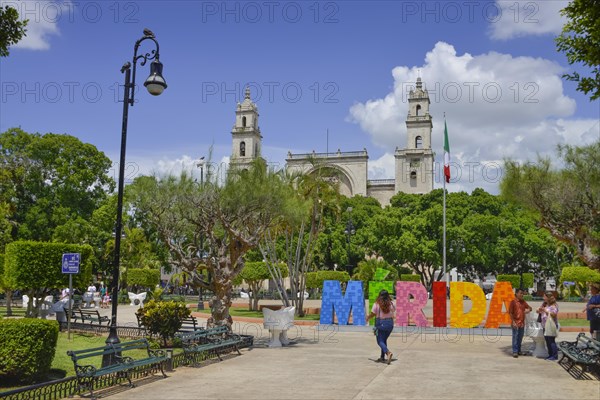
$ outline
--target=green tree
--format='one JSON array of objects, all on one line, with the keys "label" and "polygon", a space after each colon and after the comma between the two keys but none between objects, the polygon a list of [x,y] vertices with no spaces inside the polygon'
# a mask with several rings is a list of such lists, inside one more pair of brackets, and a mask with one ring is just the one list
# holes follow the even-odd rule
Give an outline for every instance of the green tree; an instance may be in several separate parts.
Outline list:
[{"label": "green tree", "polygon": [[7,57],[9,54],[9,47],[15,44],[23,38],[26,34],[26,26],[29,20],[19,20],[19,15],[17,10],[9,5],[1,6],[0,4],[0,57]]},{"label": "green tree", "polygon": [[[258,305],[260,285],[261,285],[263,281],[271,278],[271,274],[264,261],[259,261],[257,262],[246,262],[241,272],[237,278],[246,282],[249,286],[251,293],[249,299],[249,310],[258,310]],[[282,276],[287,278],[287,267],[285,263],[281,263],[276,266],[279,269]]]},{"label": "green tree", "polygon": [[561,33],[556,39],[557,49],[566,54],[569,64],[579,64],[591,69],[590,76],[581,76],[577,71],[563,76],[569,80],[578,82],[577,90],[590,95],[590,100],[597,100],[600,96],[600,23],[600,3],[596,0],[571,0],[567,6],[560,13],[568,19]]},{"label": "green tree", "polygon": [[[212,316],[209,324],[230,325],[229,309],[232,297],[233,281],[244,267],[244,255],[252,248],[256,247],[268,229],[278,224],[288,211],[293,209],[292,205],[286,203],[287,196],[281,194],[288,188],[278,175],[267,169],[266,164],[259,160],[247,170],[230,170],[224,183],[220,184],[209,171],[203,184],[199,184],[185,173],[178,178],[170,176],[160,179],[148,177],[139,180],[134,207],[136,213],[141,212],[153,226],[162,244],[169,249],[169,263],[189,273],[192,279],[189,283],[196,287],[209,288],[215,295],[210,303]],[[198,270],[203,261],[212,278],[210,282],[205,281]]]},{"label": "green tree", "polygon": [[73,136],[48,133],[44,135],[27,133],[16,127],[0,134],[0,204],[9,204],[9,210],[4,212],[4,220],[8,219],[12,227],[10,241],[21,239],[25,240],[48,241],[52,240],[56,229],[64,225],[74,228],[80,219],[88,221],[96,209],[114,187],[114,182],[107,174],[112,162],[93,145],[83,143]]},{"label": "green tree", "polygon": [[[80,253],[80,273],[73,275],[74,285],[82,287],[91,281],[91,261],[93,252],[89,245],[80,245],[26,241],[16,241],[7,245],[5,257],[4,282],[10,288],[18,288],[24,290],[32,301],[29,302],[27,312],[28,316],[37,316],[44,297],[50,289],[67,286],[69,281],[68,275],[62,273],[61,263],[63,253]],[[33,299],[38,299],[36,308],[32,308]]]},{"label": "green tree", "polygon": [[590,145],[578,147],[572,146],[559,146],[558,153],[564,162],[564,168],[554,169],[549,158],[539,158],[537,163],[522,164],[509,160],[505,162],[506,170],[501,186],[501,194],[508,199],[538,212],[540,226],[548,230],[555,238],[572,246],[577,252],[578,257],[591,268],[600,270],[600,162],[600,140]]}]

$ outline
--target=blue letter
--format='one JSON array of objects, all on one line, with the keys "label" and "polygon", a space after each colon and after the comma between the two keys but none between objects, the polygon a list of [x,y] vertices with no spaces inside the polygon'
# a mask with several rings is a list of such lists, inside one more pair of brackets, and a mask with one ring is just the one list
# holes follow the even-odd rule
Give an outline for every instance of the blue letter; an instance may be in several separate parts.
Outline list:
[{"label": "blue letter", "polygon": [[320,319],[320,324],[333,324],[333,312],[337,315],[338,321],[338,325],[348,325],[348,320],[351,310],[353,315],[353,325],[365,325],[365,311],[363,290],[362,285],[362,281],[348,281],[346,291],[343,297],[339,281],[328,280],[324,281],[321,312]]}]

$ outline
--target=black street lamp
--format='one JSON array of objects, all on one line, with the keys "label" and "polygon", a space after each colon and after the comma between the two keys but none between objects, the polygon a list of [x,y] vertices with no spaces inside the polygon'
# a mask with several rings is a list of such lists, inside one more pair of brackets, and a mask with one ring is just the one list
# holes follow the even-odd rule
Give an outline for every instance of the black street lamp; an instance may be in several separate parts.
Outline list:
[{"label": "black street lamp", "polygon": [[[150,74],[144,83],[149,93],[155,96],[159,95],[168,87],[162,75],[163,66],[159,59],[159,45],[153,33],[147,29],[143,29],[144,36],[135,42],[132,62],[126,62],[121,69],[121,73],[125,73],[125,79],[123,105],[122,130],[120,156],[116,222],[115,227],[115,247],[113,271],[112,312],[109,335],[106,341],[107,345],[120,343],[117,332],[117,315],[119,288],[120,256],[120,250],[121,240],[125,164],[127,130],[128,114],[128,107],[134,105],[136,67],[138,60],[143,67],[148,61],[153,60],[150,66]],[[138,55],[140,44],[148,39],[155,44],[156,48],[149,53]],[[104,355],[102,365],[106,366],[114,363],[112,355]],[[130,73],[133,64],[133,77]]]},{"label": "black street lamp", "polygon": [[352,207],[348,207],[347,212],[348,210],[349,216],[344,233],[347,237],[347,251],[348,265],[347,267],[349,274],[352,274],[352,266],[350,263],[350,244],[351,236],[352,236],[356,233],[355,228],[353,224],[351,215],[352,209]]},{"label": "black street lamp", "polygon": [[465,251],[466,251],[464,243],[462,239],[459,238],[455,240],[451,240],[450,245],[449,251],[452,253],[455,253],[456,261],[455,268],[458,268],[459,254],[462,252],[464,256]]},{"label": "black street lamp", "polygon": [[[200,184],[203,188],[204,173],[203,172],[205,164],[205,158],[203,155],[199,160],[196,165],[200,168],[201,175],[200,176]],[[199,286],[199,296],[197,308],[197,311],[204,310],[203,294],[203,290],[202,286]],[[204,259],[203,235],[201,232],[200,239],[200,256],[203,261]]]}]

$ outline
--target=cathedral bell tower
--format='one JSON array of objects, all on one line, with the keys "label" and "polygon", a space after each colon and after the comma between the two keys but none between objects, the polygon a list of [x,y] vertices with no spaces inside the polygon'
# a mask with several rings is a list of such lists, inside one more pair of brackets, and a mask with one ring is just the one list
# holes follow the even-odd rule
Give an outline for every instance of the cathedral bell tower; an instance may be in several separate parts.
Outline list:
[{"label": "cathedral bell tower", "polygon": [[429,113],[430,100],[427,90],[423,88],[420,76],[416,83],[416,88],[408,93],[408,115],[406,120],[407,132],[407,147],[401,150],[397,148],[395,152],[395,193],[399,192],[420,194],[427,193],[433,190],[433,153],[431,148],[432,122],[432,117]]},{"label": "cathedral bell tower", "polygon": [[247,169],[254,159],[261,158],[261,143],[262,137],[258,123],[258,116],[259,118],[258,107],[250,100],[250,90],[247,86],[245,90],[245,97],[243,103],[237,103],[235,124],[231,132],[232,136],[232,152],[230,160],[230,168],[238,168]]}]

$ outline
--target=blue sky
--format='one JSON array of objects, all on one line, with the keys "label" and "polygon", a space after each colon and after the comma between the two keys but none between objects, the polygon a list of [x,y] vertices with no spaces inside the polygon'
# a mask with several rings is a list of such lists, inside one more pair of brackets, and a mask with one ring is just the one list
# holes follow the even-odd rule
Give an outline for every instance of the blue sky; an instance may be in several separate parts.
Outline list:
[{"label": "blue sky", "polygon": [[370,179],[393,178],[393,149],[406,146],[406,95],[419,73],[430,93],[434,120],[433,145],[437,162],[443,155],[443,112],[447,116],[455,179],[448,190],[471,190],[478,186],[496,194],[502,174],[502,160],[508,157],[522,161],[535,159],[537,154],[552,155],[558,143],[587,144],[600,137],[600,105],[575,91],[575,85],[560,78],[570,69],[563,54],[556,53],[553,39],[564,22],[558,13],[566,1],[509,2],[397,1],[267,1],[245,2],[198,1],[0,1],[17,7],[30,22],[28,37],[12,49],[9,57],[0,61],[0,132],[16,125],[29,132],[68,133],[95,145],[116,162],[120,144],[123,76],[119,68],[133,57],[133,45],[147,26],[157,35],[168,88],[160,97],[151,97],[141,85],[149,73],[148,66],[138,67],[136,105],[130,109],[127,152],[128,179],[139,173],[176,173],[182,168],[191,168],[199,157],[208,156],[211,146],[213,162],[227,162],[231,151],[231,131],[236,103],[243,98],[244,87],[249,84],[259,109],[265,159],[283,165],[287,152],[334,151],[368,150]]}]

